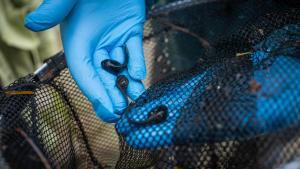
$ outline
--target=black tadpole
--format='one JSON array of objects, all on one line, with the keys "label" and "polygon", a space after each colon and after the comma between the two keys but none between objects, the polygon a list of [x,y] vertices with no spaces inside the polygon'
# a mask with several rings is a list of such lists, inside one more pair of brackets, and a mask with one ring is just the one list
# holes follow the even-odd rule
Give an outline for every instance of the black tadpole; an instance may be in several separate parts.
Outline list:
[{"label": "black tadpole", "polygon": [[116,75],[120,74],[126,67],[127,66],[126,64],[122,64],[114,60],[108,59],[104,60],[101,63],[102,68],[108,72],[113,74]]},{"label": "black tadpole", "polygon": [[129,82],[127,78],[125,77],[127,76],[121,75],[117,77],[117,86],[122,92],[126,92],[126,91],[128,87]]},{"label": "black tadpole", "polygon": [[149,112],[148,116],[148,120],[147,123],[150,124],[158,124],[164,122],[167,118],[167,110],[168,110],[166,106],[160,106],[156,108]]},{"label": "black tadpole", "polygon": [[149,125],[162,123],[166,121],[168,114],[168,108],[166,106],[162,105],[163,106],[159,106],[151,110],[148,114],[148,119],[147,119],[144,121],[136,121],[130,120],[130,124],[131,123],[138,125]]},{"label": "black tadpole", "polygon": [[129,82],[126,76],[122,75],[119,75],[117,78],[116,85],[117,87],[121,92],[126,99],[127,104],[129,103],[127,95],[127,90],[129,83]]}]

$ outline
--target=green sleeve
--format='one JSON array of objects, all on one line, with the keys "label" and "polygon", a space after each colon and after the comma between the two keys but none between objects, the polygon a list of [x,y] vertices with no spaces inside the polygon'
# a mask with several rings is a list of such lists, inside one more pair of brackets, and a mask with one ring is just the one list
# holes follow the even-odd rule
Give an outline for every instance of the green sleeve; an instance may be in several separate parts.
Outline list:
[{"label": "green sleeve", "polygon": [[60,50],[59,43],[59,37],[58,33],[57,28],[46,31],[39,33],[32,32],[24,27],[24,18],[26,14],[35,8],[40,2],[40,0],[0,0],[0,23],[1,27],[0,32],[0,85],[6,85],[10,83],[15,80],[15,79],[33,72],[35,70],[41,65],[43,60],[53,55]]}]

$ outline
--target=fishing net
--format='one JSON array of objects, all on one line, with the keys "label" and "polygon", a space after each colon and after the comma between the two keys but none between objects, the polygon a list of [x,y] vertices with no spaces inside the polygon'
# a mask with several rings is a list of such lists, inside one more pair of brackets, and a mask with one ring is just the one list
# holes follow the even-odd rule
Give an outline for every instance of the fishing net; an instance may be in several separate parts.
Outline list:
[{"label": "fishing net", "polygon": [[60,53],[45,62],[42,68],[2,89],[0,95],[0,168],[48,168],[148,169],[290,169],[299,165],[300,143],[298,133],[300,122],[300,11],[296,1],[249,0],[245,1],[234,0],[230,1],[183,0],[179,1],[154,1],[149,4],[148,19],[145,24],[144,43],[148,74],[145,84],[149,87],[146,92],[126,109],[117,124],[106,124],[96,117],[89,102],[82,94],[70,75],[65,63],[64,54]]}]

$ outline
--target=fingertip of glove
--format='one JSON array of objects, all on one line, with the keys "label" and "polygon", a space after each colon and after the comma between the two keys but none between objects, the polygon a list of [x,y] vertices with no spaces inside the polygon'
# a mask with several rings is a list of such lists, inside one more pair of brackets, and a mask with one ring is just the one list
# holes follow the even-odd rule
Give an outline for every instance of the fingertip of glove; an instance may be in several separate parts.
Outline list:
[{"label": "fingertip of glove", "polygon": [[44,23],[38,22],[33,15],[34,14],[30,14],[27,16],[26,17],[24,21],[24,26],[29,29],[35,32],[37,32],[45,30],[54,26],[55,25],[53,25],[50,23],[46,23],[46,22]]},{"label": "fingertip of glove", "polygon": [[102,120],[105,122],[110,123],[114,123],[118,121],[120,117],[116,114],[113,113],[113,111],[110,111],[105,107],[101,104],[99,103],[95,103],[93,105],[94,111],[95,111],[97,116]]},{"label": "fingertip of glove", "polygon": [[103,119],[104,122],[109,123],[116,123],[119,119],[119,117],[115,117],[111,118],[107,118]]},{"label": "fingertip of glove", "polygon": [[120,117],[117,115],[113,113],[110,113],[109,111],[109,113],[102,110],[100,113],[96,112],[97,116],[103,121],[107,123],[116,123],[119,119]]},{"label": "fingertip of glove", "polygon": [[127,107],[123,108],[116,108],[115,114],[120,115],[120,116],[124,113],[124,109]]},{"label": "fingertip of glove", "polygon": [[125,97],[120,90],[121,89],[119,89],[114,85],[116,84],[113,84],[107,88],[111,88],[108,93],[110,93],[110,97],[112,101],[112,105],[114,110],[114,113],[118,115],[122,115],[124,110],[128,105],[127,97],[126,99]]},{"label": "fingertip of glove", "polygon": [[30,17],[26,17],[25,20],[24,26],[29,29],[36,32],[41,31],[42,31],[44,27],[32,20]]}]

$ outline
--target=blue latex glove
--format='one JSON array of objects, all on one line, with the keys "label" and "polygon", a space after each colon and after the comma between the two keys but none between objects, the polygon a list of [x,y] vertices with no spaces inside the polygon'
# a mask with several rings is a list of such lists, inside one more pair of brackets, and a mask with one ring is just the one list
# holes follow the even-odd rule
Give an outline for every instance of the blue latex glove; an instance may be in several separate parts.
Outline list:
[{"label": "blue latex glove", "polygon": [[[300,40],[299,32],[300,28],[298,25],[291,25],[274,32],[263,42],[254,47],[256,51],[250,56],[246,63],[240,59],[233,58],[227,62],[217,63],[211,65],[206,68],[196,67],[195,70],[180,76],[176,79],[171,80],[171,83],[164,83],[158,84],[145,92],[137,101],[137,105],[131,108],[129,112],[123,116],[116,126],[118,133],[124,137],[127,144],[138,149],[153,149],[189,143],[204,143],[237,139],[243,139],[273,132],[300,124],[300,66],[299,49],[295,48],[295,42]],[[139,124],[149,119],[149,113],[157,110],[162,106],[166,107],[167,111],[167,115],[166,119],[155,123]],[[287,42],[287,38],[291,38]]]},{"label": "blue latex glove", "polygon": [[142,44],[143,25],[145,20],[145,4],[144,0],[44,0],[40,7],[26,17],[25,26],[34,31],[41,31],[52,27],[60,23],[62,39],[67,61],[71,74],[82,91],[88,98],[91,102],[98,116],[103,120],[107,122],[115,122],[120,116],[115,112],[120,112],[127,106],[125,99],[116,86],[116,77],[102,69],[101,62],[106,59],[112,59],[121,63],[124,62],[125,48],[127,48],[129,57],[128,62],[128,69],[122,74],[126,74],[129,80],[128,95],[134,100],[145,90],[140,80],[144,80],[146,73]]}]

